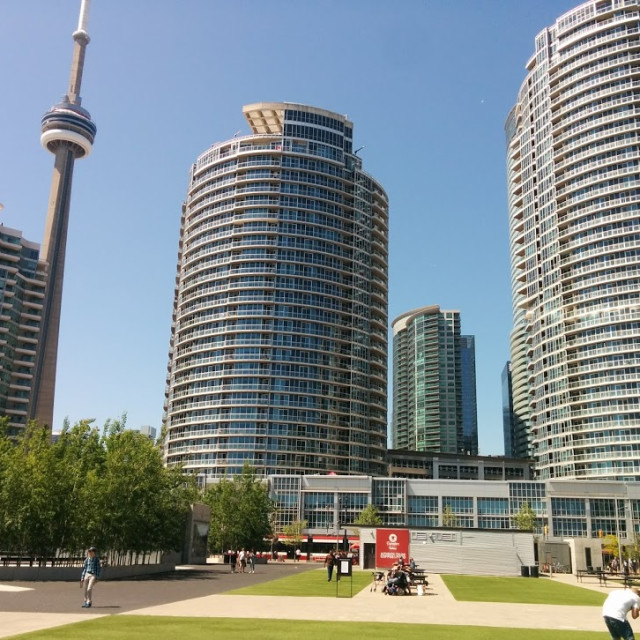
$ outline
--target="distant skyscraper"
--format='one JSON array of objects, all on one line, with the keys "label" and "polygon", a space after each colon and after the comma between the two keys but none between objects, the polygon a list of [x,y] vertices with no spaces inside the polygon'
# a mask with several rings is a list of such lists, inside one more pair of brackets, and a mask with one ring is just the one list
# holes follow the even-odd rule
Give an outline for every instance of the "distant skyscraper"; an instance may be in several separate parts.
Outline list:
[{"label": "distant skyscraper", "polygon": [[42,303],[42,321],[36,355],[32,393],[29,408],[29,416],[48,426],[52,426],[60,317],[72,179],[75,159],[89,156],[96,132],[96,127],[87,111],[81,107],[80,93],[86,46],[90,41],[87,29],[90,0],[82,0],[78,28],[73,34],[74,48],[68,92],[59,103],[43,116],[41,142],[44,147],[55,155],[54,170],[41,257],[45,271],[46,283],[44,299]]},{"label": "distant skyscraper", "polygon": [[514,440],[515,442],[514,432],[511,373],[511,363],[507,362],[502,372],[501,379],[502,401],[503,428],[504,448],[504,455],[507,457],[516,457],[514,453]]},{"label": "distant skyscraper", "polygon": [[511,347],[514,419],[525,421],[531,436],[532,451],[539,477],[640,481],[640,132],[638,79],[640,43],[639,20],[640,2],[625,0],[591,0],[559,17],[553,25],[538,34],[517,101],[506,123],[512,289],[514,320]]},{"label": "distant skyscraper", "polygon": [[31,393],[36,346],[41,320],[41,311],[45,285],[41,266],[38,261],[39,245],[23,238],[21,232],[0,225],[0,415],[9,418],[9,435],[17,435],[24,427],[27,421],[29,397]]},{"label": "distant skyscraper", "polygon": [[478,433],[477,410],[476,379],[475,352],[475,335],[461,335],[460,340],[460,351],[462,398],[463,453],[473,455],[478,455]]},{"label": "distant skyscraper", "polygon": [[352,123],[345,117],[319,108],[289,103],[268,103],[245,106],[243,111],[253,133],[213,145],[193,164],[187,199],[182,216],[166,403],[166,460],[204,478],[239,473],[246,461],[260,474],[302,473],[381,474],[385,471],[386,434],[388,201],[382,186],[362,170],[362,161],[352,149]]},{"label": "distant skyscraper", "polygon": [[421,307],[401,315],[393,321],[393,397],[392,434],[393,448],[435,452],[460,453],[464,452],[462,394],[462,373],[460,339],[460,315],[458,311],[441,311],[439,305]]}]

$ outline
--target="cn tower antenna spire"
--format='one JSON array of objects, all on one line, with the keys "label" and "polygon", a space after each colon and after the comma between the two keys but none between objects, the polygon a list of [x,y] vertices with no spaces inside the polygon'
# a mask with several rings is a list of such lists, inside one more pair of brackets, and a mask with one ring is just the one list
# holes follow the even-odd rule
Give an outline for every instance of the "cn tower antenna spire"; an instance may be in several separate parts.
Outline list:
[{"label": "cn tower antenna spire", "polygon": [[75,159],[88,156],[91,151],[97,129],[89,113],[81,105],[80,93],[86,48],[90,40],[87,30],[90,5],[90,0],[82,0],[77,30],[73,33],[74,47],[68,92],[60,103],[51,108],[42,118],[41,144],[55,156],[54,172],[51,186],[45,231],[40,258],[44,267],[45,289],[42,305],[41,322],[34,369],[34,374],[27,418],[36,420],[42,425],[52,427],[58,344],[65,259],[73,172]]},{"label": "cn tower antenna spire", "polygon": [[80,95],[82,76],[84,64],[85,51],[90,39],[87,29],[90,9],[90,0],[82,0],[77,30],[73,34],[73,38],[75,42],[69,85],[69,90],[67,96],[70,103],[79,105],[81,101]]}]

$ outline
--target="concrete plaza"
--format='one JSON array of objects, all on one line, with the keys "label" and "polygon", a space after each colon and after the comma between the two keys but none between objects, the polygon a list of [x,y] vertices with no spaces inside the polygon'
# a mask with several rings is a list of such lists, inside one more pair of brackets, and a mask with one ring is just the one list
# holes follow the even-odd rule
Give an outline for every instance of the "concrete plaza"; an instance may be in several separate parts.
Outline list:
[{"label": "concrete plaza", "polygon": [[[263,582],[303,571],[319,570],[319,579],[324,579],[324,571],[306,563],[277,564],[257,566],[255,574],[231,574],[226,566],[185,567],[172,574],[141,579],[100,582],[96,588],[93,609],[81,609],[81,593],[77,583],[44,582],[34,583],[15,583],[0,585],[0,613],[3,621],[0,638],[8,638],[17,634],[72,623],[94,617],[114,614],[199,617],[248,617],[270,619],[325,620],[328,604],[334,621],[372,621],[394,623],[464,625],[591,631],[605,631],[599,607],[590,607],[470,602],[456,602],[438,575],[431,574],[425,596],[392,597],[366,589],[350,598],[346,583],[341,586],[339,599],[224,595],[224,591],[241,586]],[[601,587],[595,580],[578,584],[574,576],[559,574],[550,579],[601,592],[605,596],[614,587]]]}]

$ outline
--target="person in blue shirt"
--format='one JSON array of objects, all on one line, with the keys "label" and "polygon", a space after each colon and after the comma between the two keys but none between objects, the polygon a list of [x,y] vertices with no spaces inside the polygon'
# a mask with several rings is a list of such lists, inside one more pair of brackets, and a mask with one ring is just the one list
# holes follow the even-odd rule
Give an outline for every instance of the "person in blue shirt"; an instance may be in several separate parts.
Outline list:
[{"label": "person in blue shirt", "polygon": [[88,554],[84,562],[80,580],[80,584],[84,589],[84,602],[82,606],[84,608],[88,608],[92,606],[92,596],[93,588],[96,582],[100,578],[101,568],[100,560],[96,554],[96,548],[92,546],[88,550]]}]

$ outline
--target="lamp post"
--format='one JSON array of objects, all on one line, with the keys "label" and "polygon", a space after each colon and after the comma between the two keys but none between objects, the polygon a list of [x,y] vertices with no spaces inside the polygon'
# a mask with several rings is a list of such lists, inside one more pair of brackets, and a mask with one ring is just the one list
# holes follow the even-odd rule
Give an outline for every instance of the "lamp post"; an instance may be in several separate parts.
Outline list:
[{"label": "lamp post", "polygon": [[[622,547],[620,538],[619,523],[618,501],[616,498],[615,503],[615,513],[616,535],[618,544],[619,558],[619,562],[620,564],[619,569],[624,571],[623,560]],[[623,504],[623,510],[624,508],[624,502]]]}]

